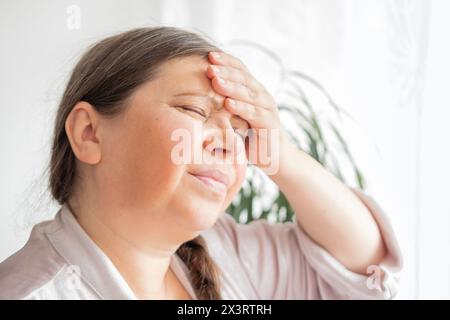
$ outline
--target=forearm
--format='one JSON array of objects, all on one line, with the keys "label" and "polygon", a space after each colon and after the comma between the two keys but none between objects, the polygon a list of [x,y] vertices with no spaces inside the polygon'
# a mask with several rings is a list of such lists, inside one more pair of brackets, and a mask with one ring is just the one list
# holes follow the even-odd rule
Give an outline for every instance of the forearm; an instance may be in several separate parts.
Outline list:
[{"label": "forearm", "polygon": [[289,152],[284,153],[289,155],[280,160],[280,171],[275,175],[271,176],[272,180],[276,183],[286,196],[296,214],[296,218],[300,225],[311,238],[334,256],[350,270],[366,275],[366,270],[369,265],[377,264],[383,259],[386,249],[379,229],[371,213],[358,197],[344,184],[314,159],[305,153],[295,148],[290,148]]},{"label": "forearm", "polygon": [[[279,172],[271,177],[285,194],[296,212],[299,223],[314,241],[320,244],[351,270],[358,272],[365,273],[367,266],[378,263],[384,256],[385,252],[384,245],[378,227],[371,214],[362,202],[342,183],[311,158],[291,145],[285,137],[285,132],[282,132]],[[226,98],[224,106],[228,112],[247,121],[249,128],[256,129],[252,135],[255,139],[250,139],[252,143],[256,141],[256,146],[265,145],[258,142],[265,142],[270,155],[278,154],[278,145],[273,146],[269,143],[273,139],[266,137],[267,130],[278,130],[282,128],[278,112],[278,106],[271,94],[248,72],[248,68],[238,59],[223,52],[212,52],[207,56],[213,65],[207,67],[207,75],[211,80],[211,84],[215,91]],[[266,166],[266,158],[252,157],[252,163],[262,169]]]}]

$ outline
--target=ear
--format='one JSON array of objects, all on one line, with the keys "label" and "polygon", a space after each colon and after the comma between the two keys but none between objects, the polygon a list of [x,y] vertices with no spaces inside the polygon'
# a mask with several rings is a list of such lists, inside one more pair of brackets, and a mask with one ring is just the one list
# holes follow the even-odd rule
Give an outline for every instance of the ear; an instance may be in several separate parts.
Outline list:
[{"label": "ear", "polygon": [[92,105],[83,101],[79,101],[74,107],[67,117],[65,124],[65,128],[70,144],[75,155],[81,162],[89,164],[96,164],[100,162],[101,158],[101,151],[99,135],[99,127],[100,117],[98,113]]}]

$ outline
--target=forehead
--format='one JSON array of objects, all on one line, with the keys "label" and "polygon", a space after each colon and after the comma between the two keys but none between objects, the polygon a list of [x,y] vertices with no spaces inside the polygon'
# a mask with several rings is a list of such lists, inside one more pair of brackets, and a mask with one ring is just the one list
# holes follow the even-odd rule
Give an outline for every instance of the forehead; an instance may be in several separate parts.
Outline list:
[{"label": "forehead", "polygon": [[185,93],[193,93],[211,98],[217,98],[218,95],[211,86],[210,80],[206,75],[207,66],[209,65],[207,58],[196,56],[189,56],[187,57],[175,58],[163,64],[159,72],[159,76],[154,80],[162,86],[167,87],[162,92],[171,95],[179,95]]},{"label": "forehead", "polygon": [[[189,57],[176,58],[164,63],[159,69],[155,78],[143,86],[135,96],[147,101],[160,102],[166,104],[177,101],[181,101],[185,96],[189,99],[200,99],[194,101],[201,101],[217,110],[221,109],[224,103],[225,97],[215,92],[211,85],[211,80],[207,77],[206,72],[207,68],[210,63],[206,57],[196,56],[187,56]],[[235,115],[232,118],[246,123],[246,121]]]}]

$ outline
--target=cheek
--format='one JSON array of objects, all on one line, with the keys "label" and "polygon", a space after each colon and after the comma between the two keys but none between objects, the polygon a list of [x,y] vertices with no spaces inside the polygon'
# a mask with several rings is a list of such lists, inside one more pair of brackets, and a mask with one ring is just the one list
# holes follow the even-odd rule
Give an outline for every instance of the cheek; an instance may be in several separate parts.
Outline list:
[{"label": "cheek", "polygon": [[247,169],[247,164],[241,164],[236,166],[236,180],[232,187],[234,188],[234,193],[236,193],[240,188],[245,178]]},{"label": "cheek", "polygon": [[222,207],[222,212],[228,207],[235,196],[241,187],[246,175],[247,165],[248,164],[240,164],[235,166],[236,174],[236,179],[232,186],[230,187],[227,195]]},{"label": "cheek", "polygon": [[171,161],[171,150],[175,143],[170,139],[172,131],[181,125],[176,119],[171,119],[170,115],[161,113],[154,109],[153,112],[128,114],[119,125],[116,125],[108,142],[102,162],[105,163],[104,174],[107,178],[107,184],[116,187],[116,196],[126,202],[132,201],[137,206],[146,207],[163,203],[169,201],[170,196],[175,190],[184,172],[184,166],[176,165]]}]

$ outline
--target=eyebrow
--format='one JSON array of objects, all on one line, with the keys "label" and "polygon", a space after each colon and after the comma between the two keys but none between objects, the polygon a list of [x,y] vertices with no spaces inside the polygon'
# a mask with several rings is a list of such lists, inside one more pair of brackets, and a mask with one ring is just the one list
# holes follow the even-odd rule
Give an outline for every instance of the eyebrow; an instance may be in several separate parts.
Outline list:
[{"label": "eyebrow", "polygon": [[[183,96],[196,96],[205,98],[211,101],[212,103],[213,99],[211,97],[206,94],[197,92],[182,92],[184,93],[179,93],[174,95],[174,97]],[[251,128],[250,127],[247,121],[236,115],[235,116],[235,117],[245,122],[249,128]],[[214,106],[214,103],[213,104]]]},{"label": "eyebrow", "polygon": [[174,97],[185,96],[191,96],[200,97],[209,100],[216,110],[218,109],[218,107],[216,103],[214,103],[214,99],[208,95],[204,93],[194,92],[181,92],[183,93],[178,93],[174,95]]},{"label": "eyebrow", "polygon": [[204,97],[210,99],[212,98],[207,95],[208,94],[193,92],[184,92],[182,93],[178,93],[173,96],[197,96]]}]

